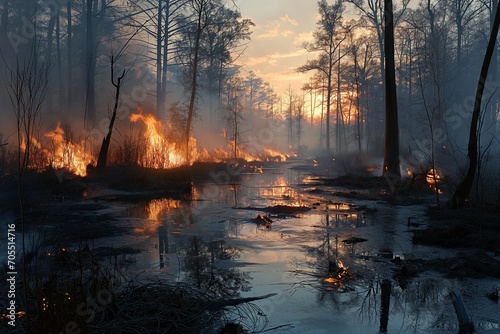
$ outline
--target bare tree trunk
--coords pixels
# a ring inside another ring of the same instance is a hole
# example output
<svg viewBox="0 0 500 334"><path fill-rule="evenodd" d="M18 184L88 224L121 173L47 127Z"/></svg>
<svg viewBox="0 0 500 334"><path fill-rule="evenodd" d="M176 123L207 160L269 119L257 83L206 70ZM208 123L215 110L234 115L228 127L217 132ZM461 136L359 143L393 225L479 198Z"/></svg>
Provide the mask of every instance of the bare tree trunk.
<svg viewBox="0 0 500 334"><path fill-rule="evenodd" d="M341 59L340 48L340 44L338 48L337 72L337 88L336 111L336 153L339 158L341 154L341 132L340 127L343 119L341 101L341 68L340 63Z"/></svg>
<svg viewBox="0 0 500 334"><path fill-rule="evenodd" d="M320 151L323 151L323 136L324 138L323 129L324 114L325 100L325 82L324 77L321 84L321 102L322 100L321 107L320 127L320 143L319 147Z"/></svg>
<svg viewBox="0 0 500 334"><path fill-rule="evenodd" d="M390 308L391 283L389 280L385 279L380 283L381 291L381 302L380 325L380 333L386 333L388 325Z"/></svg>
<svg viewBox="0 0 500 334"><path fill-rule="evenodd" d="M299 102L299 104L297 107L298 114L297 127L298 148L298 153L301 154L302 154L301 147L301 136L302 126L301 122L302 118L302 114L303 102Z"/></svg>
<svg viewBox="0 0 500 334"><path fill-rule="evenodd" d="M94 12L93 8L94 0L87 0L86 7L86 54L85 58L86 64L86 92L85 115L85 121L92 125L95 124L96 118L95 93L95 83L96 61L96 54L94 18Z"/></svg>
<svg viewBox="0 0 500 334"><path fill-rule="evenodd" d="M46 61L50 62L52 60L53 48L53 39L54 31L56 20L56 15L51 15L50 18L47 30L47 52Z"/></svg>
<svg viewBox="0 0 500 334"><path fill-rule="evenodd" d="M328 154L332 153L331 152L330 145L330 121L331 97L332 79L333 61L331 55L330 60L330 64L328 68L327 79L327 85L326 90L327 88L326 110L326 121L325 119L326 125L325 129L326 135L326 149Z"/></svg>
<svg viewBox="0 0 500 334"><path fill-rule="evenodd" d="M356 96L356 105L357 113L356 122L357 132L358 152L358 156L361 156L362 151L361 134L361 116L360 93L360 88L359 90L360 84L359 72L357 55L358 56L357 52L355 53L354 62L354 70L355 82L356 90L355 88Z"/></svg>
<svg viewBox="0 0 500 334"><path fill-rule="evenodd" d="M58 83L59 105L63 106L63 90L62 69L62 65L61 61L62 61L61 55L60 30L60 16L61 12L58 10L56 21L56 43L57 65Z"/></svg>
<svg viewBox="0 0 500 334"><path fill-rule="evenodd" d="M194 57L192 67L192 74L191 93L186 126L185 135L186 157L186 162L190 161L189 160L189 144L191 129L191 125L193 117L197 90L198 61L199 55L200 42L202 30L202 24L203 8L199 8L198 12L196 37L195 42Z"/></svg>
<svg viewBox="0 0 500 334"><path fill-rule="evenodd" d="M169 29L170 7L170 0L165 0L165 24L164 22L165 29L164 36L163 55L162 76L162 80L160 94L160 107L162 112L164 111L166 99L167 72L168 61L168 57Z"/></svg>
<svg viewBox="0 0 500 334"><path fill-rule="evenodd" d="M483 62L478 82L472 116L469 136L468 151L469 165L468 170L464 178L457 188L451 200L451 207L456 208L464 206L465 202L468 197L474 181L478 160L478 123L481 111L481 104L489 68L494 51L500 23L500 6L497 6L494 21L492 26L492 30Z"/></svg>
<svg viewBox="0 0 500 334"><path fill-rule="evenodd" d="M47 46L46 61L47 63L51 63L53 58L53 41L54 31L56 20L56 15L51 15L50 17L48 26L47 31ZM50 95L48 101L50 111L51 110L53 110L54 99L53 95ZM45 81L49 82L49 73L47 70Z"/></svg>
<svg viewBox="0 0 500 334"><path fill-rule="evenodd" d="M72 61L72 0L68 0L67 7L67 65L67 106L70 110L72 106L72 66L73 68Z"/></svg>
<svg viewBox="0 0 500 334"><path fill-rule="evenodd" d="M162 105L161 100L162 78L162 44L161 46L162 38L162 13L163 9L162 6L162 0L158 0L157 19L157 24L156 47L156 95L157 99L156 103L157 109L157 114L161 113Z"/></svg>
<svg viewBox="0 0 500 334"><path fill-rule="evenodd" d="M385 136L384 153L383 176L393 179L400 179L399 140L398 115L395 76L394 45L394 25L392 0L384 0L384 4L385 12L384 16L385 22L385 72L386 76L385 81L386 113Z"/></svg>
<svg viewBox="0 0 500 334"><path fill-rule="evenodd" d="M105 168L107 164L107 157L114 124L116 117L119 105L120 90L122 83L124 77L126 72L123 70L122 74L118 77L115 83L114 76L114 66L115 61L113 56L111 56L111 81L115 89L115 98L113 110L111 117L107 135L103 140L98 159L96 170L98 174L102 172Z"/></svg>

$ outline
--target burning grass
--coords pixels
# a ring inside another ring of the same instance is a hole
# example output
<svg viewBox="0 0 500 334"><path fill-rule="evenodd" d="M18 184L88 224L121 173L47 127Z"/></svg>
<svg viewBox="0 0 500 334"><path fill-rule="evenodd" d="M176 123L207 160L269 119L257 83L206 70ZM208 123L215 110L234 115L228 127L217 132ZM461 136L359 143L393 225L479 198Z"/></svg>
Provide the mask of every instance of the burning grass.
<svg viewBox="0 0 500 334"><path fill-rule="evenodd" d="M139 108L137 113L130 115L129 120L131 124L139 124L135 127L131 127L128 132L124 131L121 140L114 139L117 144L111 147L108 160L110 165L133 165L151 169L170 169L192 165L197 162L219 163L234 160L239 160L247 162L282 162L297 155L293 153L287 154L271 147L260 148L260 151L251 150L244 144L237 145L232 141L222 138L228 144L210 149L204 147L193 137L189 138L188 155L185 146L179 136L179 129L173 129L171 125L158 119L154 115L145 113ZM77 176L85 177L90 171L95 171L95 166L99 142L94 142L89 138L77 138L69 126L62 126L58 123L54 129L46 132L38 138L24 138L19 148L23 152L29 152L28 168L40 172L51 168L58 171L63 170ZM2 144L2 175L13 173L16 164L7 160L15 160L17 148L12 145ZM12 166L12 171L7 170L6 166Z"/></svg>
<svg viewBox="0 0 500 334"><path fill-rule="evenodd" d="M339 259L322 259L322 261L315 263L296 264L296 267L293 272L298 277L300 282L298 285L305 287L310 286L313 288L321 291L343 293L350 292L354 289L352 285L357 278L352 269L347 266Z"/></svg>

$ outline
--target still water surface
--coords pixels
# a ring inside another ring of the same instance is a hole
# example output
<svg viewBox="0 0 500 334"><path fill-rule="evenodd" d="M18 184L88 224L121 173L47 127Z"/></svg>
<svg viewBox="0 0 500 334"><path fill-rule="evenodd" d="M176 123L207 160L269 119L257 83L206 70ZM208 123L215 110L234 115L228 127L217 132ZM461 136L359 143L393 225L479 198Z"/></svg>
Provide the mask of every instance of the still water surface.
<svg viewBox="0 0 500 334"><path fill-rule="evenodd" d="M399 282L394 278L406 259L442 257L452 255L442 249L411 245L412 233L407 225L408 217L414 222L426 224L425 205L405 206L391 206L385 202L350 200L335 197L331 194L335 189L316 183L314 175L285 166L280 168L260 170L242 175L237 181L205 183L194 187L192 200L186 201L162 199L140 204L127 204L122 217L123 223L134 228L134 234L114 241L143 250L131 269L155 279L186 282L201 289L210 289L225 298L250 297L275 294L268 298L253 303L261 309L254 319L234 319L243 322L259 323L253 328L275 333L379 333L381 322L381 281L388 280L392 283L387 333L458 333L458 324L449 294L453 289L461 292L476 325L477 332L500 333L500 307L485 298L486 291L496 284L493 280L450 280L426 271L408 282ZM258 210L274 205L307 206L312 210L289 214ZM257 215L268 215L273 224L266 226Z"/></svg>

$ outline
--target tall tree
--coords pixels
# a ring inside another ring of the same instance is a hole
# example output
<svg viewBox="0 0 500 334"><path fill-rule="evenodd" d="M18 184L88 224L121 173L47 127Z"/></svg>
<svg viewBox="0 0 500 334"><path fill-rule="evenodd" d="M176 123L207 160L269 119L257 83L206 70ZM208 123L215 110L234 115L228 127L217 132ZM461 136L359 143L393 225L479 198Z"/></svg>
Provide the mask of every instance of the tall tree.
<svg viewBox="0 0 500 334"><path fill-rule="evenodd" d="M380 55L380 73L383 83L385 79L384 61L385 56L384 39L385 41L384 32L385 32L383 24L385 17L384 7L382 7L382 0L366 0L366 5L364 0L346 0L347 2L352 4L368 19L376 33ZM401 10L397 11L395 17L393 14L393 25L395 25L408 6L410 0L403 0Z"/></svg>
<svg viewBox="0 0 500 334"><path fill-rule="evenodd" d="M15 68L7 68L7 89L15 116L17 135L18 191L18 195L21 231L22 272L23 286L23 307L26 312L26 332L30 334L30 308L28 302L28 296L31 294L30 289L30 278L27 271L27 259L26 255L27 249L26 230L28 221L25 216L24 206L25 200L25 192L24 185L26 171L31 167L32 153L36 146L32 140L38 132L41 126L41 118L42 108L47 92L47 73L49 67L38 58L38 44L35 37L30 43L31 52L25 57L16 59L16 63Z"/></svg>
<svg viewBox="0 0 500 334"><path fill-rule="evenodd" d="M195 104L198 86L198 74L200 50L200 43L202 34L207 25L209 17L215 9L215 0L191 0L190 4L194 14L196 27L195 34L195 39L193 51L193 57L191 65L190 97L185 132L185 147L186 161L189 161L189 143L193 118L194 114Z"/></svg>
<svg viewBox="0 0 500 334"><path fill-rule="evenodd" d="M386 109L385 132L384 157L383 170L383 176L397 179L400 178L399 143L399 134L398 117L395 72L394 47L394 31L393 8L392 0L384 0L384 6L385 38L384 42L385 60L385 74L386 78L385 85Z"/></svg>
<svg viewBox="0 0 500 334"><path fill-rule="evenodd" d="M238 153L239 149L241 132L239 128L240 128L240 124L243 119L242 115L243 107L241 103L242 97L244 94L244 88L243 83L241 78L237 76L233 76L227 83L227 102L225 103L225 107L227 114L227 119L231 135L230 139L233 141L233 158L236 160L238 157Z"/></svg>
<svg viewBox="0 0 500 334"><path fill-rule="evenodd" d="M94 126L96 119L95 90L96 60L97 62L96 55L97 48L96 41L96 36L94 14L94 0L86 0L86 9L85 13L86 23L86 43L85 54L86 76L86 88L85 111L85 121Z"/></svg>
<svg viewBox="0 0 500 334"><path fill-rule="evenodd" d="M456 27L457 40L456 41L457 46L456 49L456 58L457 74L462 73L462 60L463 38L465 30L474 20L482 11L482 6L478 5L478 1L470 0L451 0L450 3L452 15L452 21L455 23Z"/></svg>
<svg viewBox="0 0 500 334"><path fill-rule="evenodd" d="M298 68L298 72L304 72L314 70L321 72L326 80L326 114L326 149L329 154L331 152L330 145L330 130L331 102L334 68L340 58L337 53L341 43L348 37L342 24L342 16L344 9L343 4L341 0L337 0L333 5L329 5L325 0L318 1L318 10L320 15L320 19L317 23L317 27L314 33L314 42L304 44L304 48L309 52L319 53L319 57L314 60L308 60L306 64Z"/></svg>
<svg viewBox="0 0 500 334"><path fill-rule="evenodd" d="M469 164L467 172L464 178L458 186L452 197L451 202L452 207L456 208L464 205L472 187L476 173L477 163L478 165L478 124L481 112L481 104L490 65L494 53L500 22L500 6L497 6L494 20L492 25L492 29L487 48L481 69L476 92L469 134L468 153Z"/></svg>
<svg viewBox="0 0 500 334"><path fill-rule="evenodd" d="M211 120L213 119L214 107L214 97L218 97L218 102L217 109L221 104L221 96L224 83L234 72L234 60L238 58L244 50L244 42L250 39L251 32L250 27L254 25L250 19L242 19L240 12L238 10L224 6L221 6L209 17L209 21L203 33L201 41L201 55L202 69L201 78L204 79L202 83L204 87L208 92L209 108Z"/></svg>
<svg viewBox="0 0 500 334"><path fill-rule="evenodd" d="M156 111L161 114L165 111L165 107L167 90L167 81L168 68L173 51L171 47L175 42L175 38L188 22L186 15L187 7L191 0L142 0L134 3L133 12L129 15L133 22L131 26L144 31L154 39L154 42L149 42L149 39L140 41L149 49L154 49L152 58L147 58L156 69Z"/></svg>
<svg viewBox="0 0 500 334"><path fill-rule="evenodd" d="M72 50L72 36L73 32L72 25L72 0L68 0L67 5L67 10L66 8L67 14L67 52L67 106L70 110L72 106L72 87L73 83L72 70L73 65L72 59L73 61Z"/></svg>
<svg viewBox="0 0 500 334"><path fill-rule="evenodd" d="M156 41L156 94L157 100L156 104L157 108L157 113L160 113L163 109L163 100L161 95L162 85L162 65L167 65L162 63L162 37L163 33L162 28L163 21L162 16L164 8L163 7L163 0L158 0L157 22ZM168 23L166 21L166 26ZM165 5L168 6L168 3Z"/></svg>

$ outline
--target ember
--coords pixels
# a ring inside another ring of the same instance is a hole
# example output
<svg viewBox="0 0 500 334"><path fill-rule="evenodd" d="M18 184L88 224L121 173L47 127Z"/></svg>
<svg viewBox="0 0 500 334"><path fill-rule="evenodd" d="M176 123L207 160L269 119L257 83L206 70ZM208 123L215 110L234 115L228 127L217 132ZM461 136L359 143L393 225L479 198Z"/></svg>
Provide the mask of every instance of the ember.
<svg viewBox="0 0 500 334"><path fill-rule="evenodd" d="M438 194L442 194L443 193L441 189L439 189L437 185L440 181L441 183L441 177L438 173L434 168L430 168L426 176L426 180L429 185L433 190L438 192Z"/></svg>

